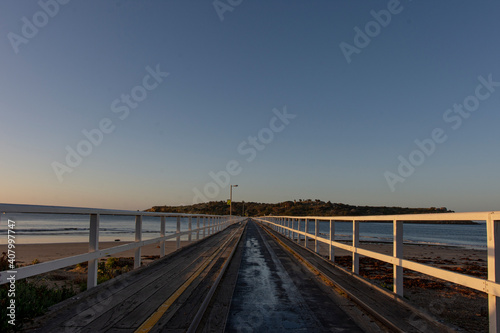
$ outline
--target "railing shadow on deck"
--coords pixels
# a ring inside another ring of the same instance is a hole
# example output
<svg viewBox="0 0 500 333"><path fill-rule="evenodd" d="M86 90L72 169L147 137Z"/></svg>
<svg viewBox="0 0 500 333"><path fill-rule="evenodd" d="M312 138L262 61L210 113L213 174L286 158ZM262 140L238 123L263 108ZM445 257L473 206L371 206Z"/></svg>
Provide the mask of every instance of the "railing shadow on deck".
<svg viewBox="0 0 500 333"><path fill-rule="evenodd" d="M500 263L495 259L500 259L500 227L500 210L492 212L448 213L366 216L333 216L329 217L301 216L263 216L255 219L269 226L286 237L298 242L303 241L306 248L308 239L315 239L315 252L319 254L319 242L327 244L329 248L329 259L333 262L335 247L352 252L352 273L359 276L359 259L360 255L379 260L393 265L394 273L393 294L397 297L403 297L403 268L408 269L463 286L483 292L488 295L489 315L489 332L500 332ZM403 233L404 223L414 223L419 221L486 221L487 233L487 243L488 279L483 279L434 267L409 260L403 258ZM360 223L367 222L384 222L393 224L393 256L387 255L365 249L359 247L360 233ZM335 240L335 221L344 222L352 222L352 245L345 244ZM319 237L319 221L329 221L329 239ZM309 233L307 227L302 231L301 222L307 226L310 219L315 221L314 234Z"/></svg>
<svg viewBox="0 0 500 333"><path fill-rule="evenodd" d="M176 238L176 249L181 247L181 236L188 235L188 241L192 241L192 235L196 232L196 241L214 234L243 219L238 216L195 214L165 213L119 210L84 208L52 206L5 204L0 204L0 226L4 223L8 226L8 221L1 221L3 214L21 213L26 214L61 214L84 215L89 216L89 252L87 253L32 265L21 267L0 272L0 285L9 282L8 277L14 275L17 280L45 273L84 262L88 262L87 290L97 286L98 262L100 258L129 250L135 250L134 259L134 268L141 267L141 247L152 244L159 244L160 258L165 256L165 241ZM127 244L99 250L99 233L100 217L104 215L135 217L135 241ZM143 231L142 221L145 216L158 218L160 236L152 239L142 240ZM166 235L166 228L167 218L176 218L176 232L170 235ZM188 218L188 230L181 230L181 218ZM15 240L15 234L6 232L7 239ZM196 227L192 227L195 219ZM14 240L11 244L15 244Z"/></svg>

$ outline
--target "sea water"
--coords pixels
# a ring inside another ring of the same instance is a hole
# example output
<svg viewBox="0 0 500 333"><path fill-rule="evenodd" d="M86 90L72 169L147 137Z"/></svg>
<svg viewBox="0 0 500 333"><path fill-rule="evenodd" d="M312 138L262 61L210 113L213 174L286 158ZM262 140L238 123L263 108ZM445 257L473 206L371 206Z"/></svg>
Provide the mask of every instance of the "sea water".
<svg viewBox="0 0 500 333"><path fill-rule="evenodd" d="M89 238L89 233L90 215L56 214L2 214L0 217L0 244L6 244L7 240L7 225L8 219L15 221L15 225L14 230L16 238L16 244L64 243L75 242L88 242ZM135 216L122 216L100 215L99 232L99 237L100 241L135 241ZM143 216L142 225L142 240L152 239L160 236L160 217ZM166 217L166 236L176 232L177 221L177 217ZM188 231L188 218L181 217L181 231ZM196 228L196 218L192 218L192 229ZM187 235L183 235L180 239L187 239ZM202 221L200 218L200 228L202 225Z"/></svg>
<svg viewBox="0 0 500 333"><path fill-rule="evenodd" d="M89 236L89 215L49 214L2 214L0 218L0 244L7 244L7 219L15 220L16 244L88 242ZM404 243L456 246L481 249L486 249L486 225L484 221L471 225L459 224L426 224L404 223L403 232ZM100 241L135 241L135 216L118 216L100 215ZM393 223L369 222L360 222L360 240L375 242L393 242ZM142 229L142 240L152 239L160 236L160 217L143 216ZM352 240L352 222L343 222L335 221L335 240ZM166 236L176 232L176 217L166 217ZM319 221L319 236L328 239L329 235L329 221ZM188 218L184 216L181 220L181 231L188 231ZM308 233L315 234L315 220L308 220ZM196 228L196 218L192 218L192 229ZM302 219L300 229L304 232L305 224ZM186 235L180 239L188 239ZM200 218L200 227L202 223Z"/></svg>
<svg viewBox="0 0 500 333"><path fill-rule="evenodd" d="M477 224L440 224L418 223L404 223L403 230L403 243L454 246L478 249L487 249L487 244L486 223L478 220ZM375 222L359 222L360 241L373 242L393 242L393 223ZM343 222L335 221L335 240L344 241L352 241L353 227L352 222ZM324 238L329 239L329 221L319 221L319 236ZM315 234L315 220L308 220L308 233ZM304 219L302 220L300 229L304 232L305 226ZM297 222L295 222L295 229L297 226Z"/></svg>

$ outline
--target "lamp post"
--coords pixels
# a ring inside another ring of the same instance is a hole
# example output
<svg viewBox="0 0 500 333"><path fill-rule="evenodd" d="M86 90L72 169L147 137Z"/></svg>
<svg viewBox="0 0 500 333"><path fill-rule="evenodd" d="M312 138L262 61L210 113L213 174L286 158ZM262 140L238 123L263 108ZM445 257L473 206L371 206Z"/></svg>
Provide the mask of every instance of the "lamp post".
<svg viewBox="0 0 500 333"><path fill-rule="evenodd" d="M238 185L230 185L230 216L232 216L232 188L234 187L238 187Z"/></svg>

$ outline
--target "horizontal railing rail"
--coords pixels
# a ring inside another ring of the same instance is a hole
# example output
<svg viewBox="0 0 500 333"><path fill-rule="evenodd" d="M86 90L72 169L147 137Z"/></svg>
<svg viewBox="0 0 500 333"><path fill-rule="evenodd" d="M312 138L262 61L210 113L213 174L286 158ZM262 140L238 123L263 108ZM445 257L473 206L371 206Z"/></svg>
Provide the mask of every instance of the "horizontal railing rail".
<svg viewBox="0 0 500 333"><path fill-rule="evenodd" d="M181 237L186 235L190 243L195 232L197 241L223 230L231 224L239 222L245 218L237 216L151 212L88 208L29 205L7 204L0 204L0 227L5 223L8 227L8 221L4 221L4 214L56 214L89 215L89 252L83 254L22 267L13 268L0 272L0 285L9 282L9 277L15 276L16 280L34 276L88 261L87 289L94 288L97 284L98 262L100 258L129 250L135 250L134 257L134 268L141 267L141 247L152 244L160 244L160 258L165 256L165 241L175 238L177 250L181 247ZM126 244L104 249L99 249L99 233L100 217L105 215L114 216L126 216L135 217L135 241ZM152 239L142 240L142 217L158 217L159 228L158 232L160 236ZM176 232L170 235L166 235L166 217L176 219ZM188 230L181 230L181 218L188 218ZM15 247L15 238L11 238L8 233L6 237L14 240L11 244ZM193 229L193 219L196 219L196 227ZM12 233L13 237L17 235Z"/></svg>
<svg viewBox="0 0 500 333"><path fill-rule="evenodd" d="M496 259L500 259L500 233L500 211L486 212L449 213L394 215L360 216L264 216L255 219L268 225L278 232L291 239L298 242L302 240L306 249L308 239L313 239L315 243L315 252L319 254L319 242L329 245L329 259L334 262L335 247L352 253L352 271L355 275L359 275L359 257L364 256L392 264L394 272L393 294L402 297L403 293L403 269L405 268L456 284L471 288L488 294L490 332L497 332L497 328L500 328L500 265ZM433 221L437 223L445 221L470 221L486 221L487 235L487 255L488 277L484 279L430 266L403 258L403 233L404 223L414 223L421 221ZM393 256L387 255L365 249L359 247L360 237L360 224L366 222L388 222L393 224ZM352 223L352 246L335 240L335 221ZM329 239L319 236L319 221L329 221ZM310 220L315 220L314 234L309 233L307 226ZM304 231L300 230L301 223L305 223Z"/></svg>

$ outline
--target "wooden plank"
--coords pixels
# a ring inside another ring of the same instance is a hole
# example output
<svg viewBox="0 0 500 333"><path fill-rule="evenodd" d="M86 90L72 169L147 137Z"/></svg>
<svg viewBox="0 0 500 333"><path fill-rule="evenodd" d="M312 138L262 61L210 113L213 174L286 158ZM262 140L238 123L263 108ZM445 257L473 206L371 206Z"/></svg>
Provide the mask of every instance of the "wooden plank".
<svg viewBox="0 0 500 333"><path fill-rule="evenodd" d="M236 239L234 239L232 243L226 247L205 271L190 286L188 290L182 294L178 301L160 321L155 326L152 332L160 332L167 328L169 329L182 329L185 331L189 328L191 321L197 312L198 309L203 302L210 288L214 282L220 270L235 244Z"/></svg>
<svg viewBox="0 0 500 333"><path fill-rule="evenodd" d="M161 272L155 274L158 278L153 284L149 283L143 288L137 291L136 283L132 284L133 293L124 300L115 305L90 323L84 328L93 331L104 331L112 327L132 326L136 325L137 327L167 299L203 262L205 258L209 257L217 248L223 240L229 236L229 231L220 234L212 238L211 242L196 247L196 253L201 255L192 263L182 260L186 266L184 269L176 268L170 269L168 275Z"/></svg>
<svg viewBox="0 0 500 333"><path fill-rule="evenodd" d="M135 242L140 242L142 239L142 216L138 215L135 219ZM141 247L137 247L135 250L134 267L135 268L137 268L141 266Z"/></svg>
<svg viewBox="0 0 500 333"><path fill-rule="evenodd" d="M181 285L186 289L182 290L180 296L171 302L168 300L170 296L159 299L160 303L157 303L157 294L151 297L137 310L131 315L121 320L114 325L115 328L137 328L159 308L164 306L166 300L169 302L168 307L162 311L162 315L161 320L153 327L157 327L162 322L168 322L169 328L171 327L170 318L174 317L180 308L184 308L182 320L187 321L186 316L194 316L196 311L192 312L184 309L192 307L199 307L203 299L197 294L206 294L209 288L200 287L199 291L195 293L195 297L200 297L201 301L197 298L191 305L191 301L188 302L190 296L197 288L198 284L205 284L205 277L210 274L213 267L219 264L219 259L226 249L222 248L218 248L213 255L206 258L208 262L204 259L202 268L194 270L199 274L192 276L194 271L189 273L185 278L181 279L178 287L174 289L175 294ZM157 304L156 306L145 309L152 303ZM227 235L221 242L226 242ZM186 288L185 286L185 280L188 284ZM193 279L191 282L187 280ZM187 323L186 329L189 325Z"/></svg>
<svg viewBox="0 0 500 333"><path fill-rule="evenodd" d="M77 301L68 301L64 307L59 309L53 313L49 313L45 318L39 320L45 324L42 331L46 332L50 332L56 327L82 327L86 325L91 325L92 322L99 319L106 311L122 303L131 297L138 293L144 293L145 290L156 283L162 282L166 284L167 278L172 277L181 271L181 267L194 266L208 254L210 249L220 245L220 238L225 236L222 232L219 237L215 237L207 238L191 246L187 246L179 252L171 254L156 262L151 265L118 277L83 294L86 297Z"/></svg>
<svg viewBox="0 0 500 333"><path fill-rule="evenodd" d="M128 289L129 293L126 298L115 304L110 309L103 313L97 318L85 326L86 329L93 331L105 331L114 326L119 322L124 323L136 323L137 327L173 293L177 290L182 283L202 264L206 256L204 255L196 258L196 260L185 267L181 264L172 269L168 273L160 272L159 273L153 283L149 283L139 290L137 288L136 283L132 283Z"/></svg>
<svg viewBox="0 0 500 333"><path fill-rule="evenodd" d="M393 256L398 259L403 259L403 222L395 220L393 224ZM394 293L403 298L404 291L403 290L403 267L397 263L393 265L393 274L394 278L393 289Z"/></svg>
<svg viewBox="0 0 500 333"><path fill-rule="evenodd" d="M225 327L228 313L231 305L231 301L238 277L238 273L245 244L246 227L242 237L242 238L227 270L219 285L209 306L199 325L201 332L223 332Z"/></svg>

